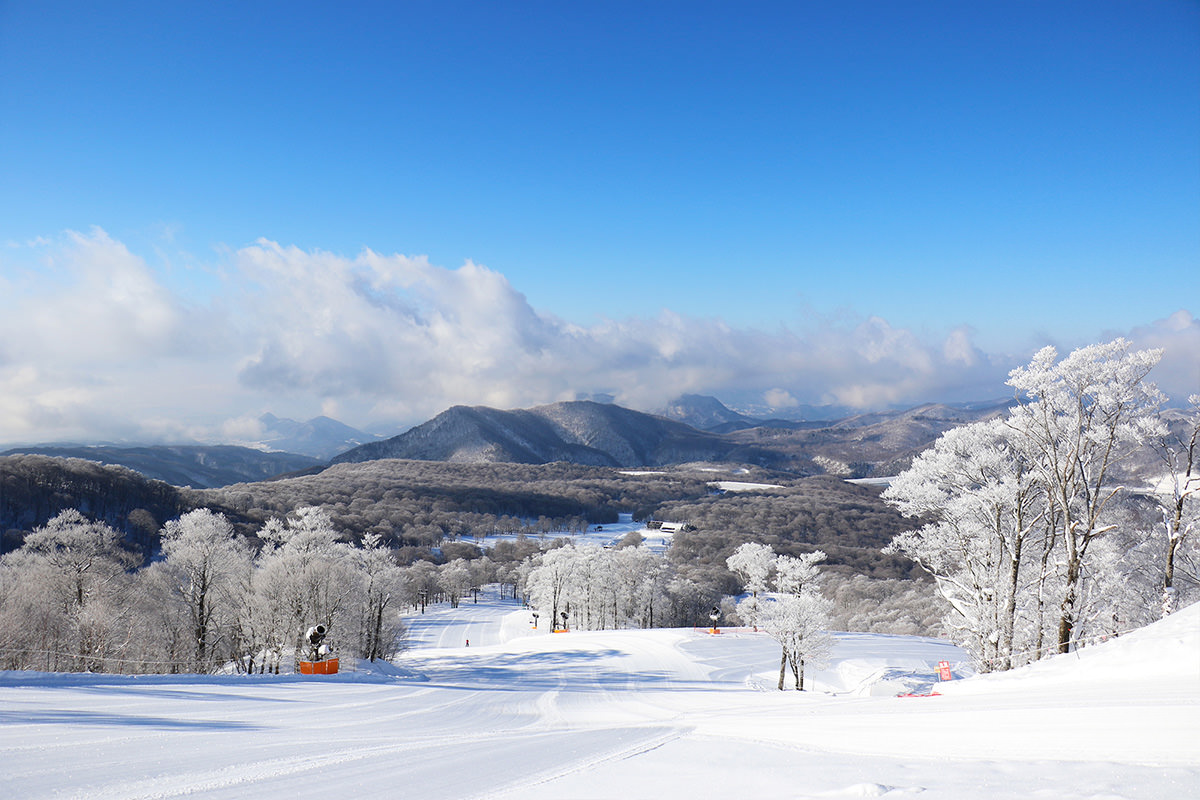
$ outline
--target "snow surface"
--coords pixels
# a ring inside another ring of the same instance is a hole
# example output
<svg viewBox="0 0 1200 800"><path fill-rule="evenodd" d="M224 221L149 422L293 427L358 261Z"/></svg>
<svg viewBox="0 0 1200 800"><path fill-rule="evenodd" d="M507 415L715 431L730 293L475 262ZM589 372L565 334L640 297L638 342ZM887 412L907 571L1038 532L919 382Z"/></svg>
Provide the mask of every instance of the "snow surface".
<svg viewBox="0 0 1200 800"><path fill-rule="evenodd" d="M723 492L736 492L767 491L784 488L777 484L757 483L737 481L718 481L708 484Z"/></svg>
<svg viewBox="0 0 1200 800"><path fill-rule="evenodd" d="M411 650L393 665L379 664L334 676L120 676L0 673L0 797L24 798L517 798L524 800L583 798L1011 798L1168 799L1200 797L1200 605L1117 640L1003 675L979 676L938 684L936 697L894 697L891 689L930 688L938 660L951 661L960 677L971 672L960 650L942 641L910 637L840 634L829 666L809 673L817 692L775 692L778 650L767 637L753 632L680 630L551 633L531 629L529 612L489 591L479 604L433 608L411 620Z"/></svg>
<svg viewBox="0 0 1200 800"><path fill-rule="evenodd" d="M589 526L584 532L554 531L527 537L541 540L568 539L577 545L590 544L606 547L613 547L619 544L628 533L636 532L644 538L640 546L657 553L665 553L669 547L674 535L668 531L647 528L643 523L634 522L630 513L620 513L617 523ZM478 542L483 548L489 548L501 541L518 539L518 534L500 534L486 537Z"/></svg>

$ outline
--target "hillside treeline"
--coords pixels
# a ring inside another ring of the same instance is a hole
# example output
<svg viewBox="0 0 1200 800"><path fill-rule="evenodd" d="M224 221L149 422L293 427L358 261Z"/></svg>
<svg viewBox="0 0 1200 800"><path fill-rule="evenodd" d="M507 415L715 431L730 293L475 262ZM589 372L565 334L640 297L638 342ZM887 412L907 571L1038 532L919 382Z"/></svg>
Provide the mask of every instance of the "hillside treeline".
<svg viewBox="0 0 1200 800"><path fill-rule="evenodd" d="M161 524L197 506L197 500L191 492L144 476L128 468L75 458L63 458L38 455L0 456L0 548L0 553L18 548L26 535L65 510L75 510L122 533L128 541L145 550L154 547Z"/></svg>
<svg viewBox="0 0 1200 800"><path fill-rule="evenodd" d="M337 465L315 475L201 491L210 507L224 509L256 522L308 505L324 507L340 529L356 541L368 534L379 535L388 546L408 550L412 557L448 541L481 541L496 534L583 530L587 525L616 522L618 512L632 513L636 520L662 520L689 523L689 532L678 535L671 555L674 563L723 568L724 560L740 543L750 540L768 544L781 553L800 553L819 548L828 553L830 569L882 578L916 577L920 574L910 560L879 551L912 523L882 502L877 489L853 485L829 475L797 480L767 471L737 477L775 481L782 487L768 492L717 492L711 483L722 474L685 467L637 472L575 465L466 464L401 460L383 460Z"/></svg>
<svg viewBox="0 0 1200 800"><path fill-rule="evenodd" d="M16 456L0 458L0 524L5 532L3 552L18 548L26 535L62 511L72 508L119 531L147 559L158 546L159 529L169 520L200 507L223 513L241 534L253 538L266 521L308 506L322 507L347 540L357 543L374 534L404 562L444 560L446 547L455 555L479 554L472 545L491 535L575 530L616 521L618 513L632 513L637 520L663 520L689 523L689 532L678 535L671 559L677 564L713 569L725 579L724 560L744 540L768 544L779 552L796 554L820 548L829 555L830 570L896 578L916 576L912 562L899 556L884 556L879 549L911 524L879 500L878 491L825 476L800 479L766 471L738 472L738 479L776 483L782 487L768 492L716 492L710 482L725 476L715 466L681 467L637 472L573 465L470 464L393 460L337 465L316 474L196 491L152 481L128 469L76 459Z"/></svg>
<svg viewBox="0 0 1200 800"><path fill-rule="evenodd" d="M25 537L21 547L0 557L0 669L142 673L238 671L273 672L290 670L295 660L319 657L305 642L305 630L323 624L334 653L363 659L390 658L403 648L404 614L423 612L429 603L463 603L484 585L499 584L504 594L524 600L547 621L585 628L707 626L712 607L740 588L725 566L676 563L632 544L614 549L521 537L499 543L485 554L460 547L466 557L453 557L447 545L441 563L420 559L407 564L374 533L352 544L322 508L302 507L283 517L273 517L247 538L222 515L202 508L168 521L160 532L160 548L146 565L117 531L74 510L64 511ZM838 621L885 633L928 633L937 620L930 586L919 582L881 582L833 575L824 588L842 612Z"/></svg>
<svg viewBox="0 0 1200 800"><path fill-rule="evenodd" d="M833 476L816 476L792 482L789 486L762 492L731 492L663 503L655 511L663 519L686 521L694 529L677 535L671 550L672 560L681 563L721 565L738 545L748 540L770 546L777 553L796 556L819 549L827 553L826 568L835 572L856 573L878 578L920 577L922 573L908 558L880 553L895 535L911 528L913 523L881 501L878 489L850 484Z"/></svg>
<svg viewBox="0 0 1200 800"><path fill-rule="evenodd" d="M466 464L388 459L336 465L316 474L250 484L240 484L199 493L206 503L259 522L303 506L324 507L341 530L356 541L367 534L378 534L390 547L435 547L447 540L479 539L498 533L536 533L554 530L582 530L586 525L616 522L618 513L633 513L636 518L649 518L662 503L680 498L700 498L709 493L710 475L682 470L632 475L619 470L566 464L528 465L506 463Z"/></svg>

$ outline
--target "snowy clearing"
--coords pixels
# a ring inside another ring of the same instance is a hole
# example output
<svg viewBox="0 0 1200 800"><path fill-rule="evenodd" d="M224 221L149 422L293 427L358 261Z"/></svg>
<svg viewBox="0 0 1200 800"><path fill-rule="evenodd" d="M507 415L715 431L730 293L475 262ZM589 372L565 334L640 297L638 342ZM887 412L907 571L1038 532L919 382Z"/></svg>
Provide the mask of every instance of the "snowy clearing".
<svg viewBox="0 0 1200 800"><path fill-rule="evenodd" d="M723 492L735 492L768 491L776 489L783 489L781 485L774 484L731 481L718 481L708 484Z"/></svg>
<svg viewBox="0 0 1200 800"><path fill-rule="evenodd" d="M1139 798L1165 800L1200 795L1200 605L1120 639L1011 673L937 684L938 697L893 697L891 689L931 687L938 660L950 660L959 676L970 673L959 650L945 642L911 637L841 634L830 667L810 672L818 692L775 692L779 652L772 641L755 633L666 630L551 634L531 629L529 612L488 592L487 599L452 610L441 605L411 619L411 650L396 663L334 676L120 676L0 673L0 741L5 795L17 798L289 798L327 795L354 798L751 798Z"/></svg>
<svg viewBox="0 0 1200 800"><path fill-rule="evenodd" d="M577 545L592 544L604 547L612 547L618 545L627 534L635 532L642 536L642 542L640 546L657 553L665 553L673 538L673 532L647 528L643 523L634 522L630 513L620 513L616 523L589 526L584 532L554 531L527 537L541 540L568 539ZM502 534L494 536L490 536L478 543L484 548L489 548L501 541L518 539L518 534Z"/></svg>

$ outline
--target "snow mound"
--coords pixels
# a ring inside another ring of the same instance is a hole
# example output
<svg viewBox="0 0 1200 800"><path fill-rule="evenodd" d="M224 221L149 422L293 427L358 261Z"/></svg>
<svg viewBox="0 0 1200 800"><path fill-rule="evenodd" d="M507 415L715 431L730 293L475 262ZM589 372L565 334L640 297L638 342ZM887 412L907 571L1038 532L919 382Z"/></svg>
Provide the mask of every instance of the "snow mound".
<svg viewBox="0 0 1200 800"><path fill-rule="evenodd" d="M813 671L814 689L839 695L860 696L894 696L900 694L929 692L938 682L938 663L948 661L956 678L966 677L975 674L968 654L950 642L926 637L837 632L833 633L834 647L826 667Z"/></svg>
<svg viewBox="0 0 1200 800"><path fill-rule="evenodd" d="M1009 672L981 675L971 680L948 685L938 690L959 693L980 693L996 691L1051 689L1109 684L1119 691L1167 684L1200 685L1200 602L1183 609L1164 619L1138 630L1071 653L1058 655Z"/></svg>

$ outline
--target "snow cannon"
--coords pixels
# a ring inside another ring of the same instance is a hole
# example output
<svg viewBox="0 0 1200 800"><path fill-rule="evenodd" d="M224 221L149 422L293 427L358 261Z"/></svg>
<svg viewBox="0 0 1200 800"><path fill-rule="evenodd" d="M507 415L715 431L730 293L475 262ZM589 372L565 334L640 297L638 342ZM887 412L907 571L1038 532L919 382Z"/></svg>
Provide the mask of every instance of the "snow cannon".
<svg viewBox="0 0 1200 800"><path fill-rule="evenodd" d="M305 637L306 641L314 648L319 648L324 640L327 630L325 626L319 624L309 628L306 632Z"/></svg>
<svg viewBox="0 0 1200 800"><path fill-rule="evenodd" d="M310 660L301 660L297 662L297 671L301 674L337 674L339 667L339 660L335 657L329 657L328 647L323 643L328 629L323 625L318 624L307 629L304 638L309 648Z"/></svg>

